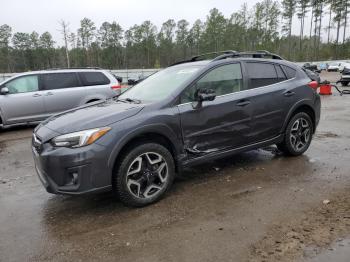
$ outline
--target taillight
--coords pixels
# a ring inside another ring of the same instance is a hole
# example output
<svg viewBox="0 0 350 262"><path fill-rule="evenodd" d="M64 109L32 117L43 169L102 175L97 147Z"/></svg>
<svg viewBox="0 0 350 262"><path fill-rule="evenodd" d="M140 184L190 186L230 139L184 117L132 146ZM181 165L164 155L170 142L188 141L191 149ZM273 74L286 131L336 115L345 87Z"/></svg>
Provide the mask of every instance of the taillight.
<svg viewBox="0 0 350 262"><path fill-rule="evenodd" d="M317 90L318 86L319 88L319 83L316 81L310 81L312 82L308 83L308 86L313 89L316 90Z"/></svg>
<svg viewBox="0 0 350 262"><path fill-rule="evenodd" d="M115 85L111 86L111 89L116 90L121 88L121 85Z"/></svg>

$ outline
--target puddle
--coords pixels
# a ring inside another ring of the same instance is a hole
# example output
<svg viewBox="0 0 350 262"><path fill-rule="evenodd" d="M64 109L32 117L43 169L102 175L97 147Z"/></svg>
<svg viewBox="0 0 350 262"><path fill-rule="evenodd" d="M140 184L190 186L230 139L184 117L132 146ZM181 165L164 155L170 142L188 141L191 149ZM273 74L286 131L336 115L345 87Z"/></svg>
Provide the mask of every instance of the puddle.
<svg viewBox="0 0 350 262"><path fill-rule="evenodd" d="M331 132L317 132L315 136L316 137L321 139L324 138L335 138L340 136L336 134Z"/></svg>
<svg viewBox="0 0 350 262"><path fill-rule="evenodd" d="M0 154L6 146L5 147L5 143L0 141Z"/></svg>
<svg viewBox="0 0 350 262"><path fill-rule="evenodd" d="M350 239L338 239L331 247L315 256L311 257L313 258L303 260L303 261L308 262L349 262L350 260Z"/></svg>

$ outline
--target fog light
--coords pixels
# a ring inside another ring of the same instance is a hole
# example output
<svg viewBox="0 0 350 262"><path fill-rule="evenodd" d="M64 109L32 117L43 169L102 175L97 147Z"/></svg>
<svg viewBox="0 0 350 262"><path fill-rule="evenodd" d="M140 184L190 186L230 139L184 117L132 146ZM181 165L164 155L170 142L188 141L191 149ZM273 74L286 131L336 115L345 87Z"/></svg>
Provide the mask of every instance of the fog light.
<svg viewBox="0 0 350 262"><path fill-rule="evenodd" d="M78 173L76 172L70 172L69 174L68 172L67 181L65 185L68 186L77 185L78 183Z"/></svg>

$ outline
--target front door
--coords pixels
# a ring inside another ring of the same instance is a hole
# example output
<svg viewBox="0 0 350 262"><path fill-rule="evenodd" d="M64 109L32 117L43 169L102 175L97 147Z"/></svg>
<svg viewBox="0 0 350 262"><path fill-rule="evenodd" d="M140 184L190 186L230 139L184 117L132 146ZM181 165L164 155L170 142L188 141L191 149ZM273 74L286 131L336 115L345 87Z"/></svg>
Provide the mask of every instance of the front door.
<svg viewBox="0 0 350 262"><path fill-rule="evenodd" d="M46 115L43 98L43 92L39 88L39 80L38 75L29 75L16 78L5 83L1 88L8 87L9 93L5 95L0 95L0 108L3 115L3 119L5 124L12 124L30 122L42 120L46 117Z"/></svg>
<svg viewBox="0 0 350 262"><path fill-rule="evenodd" d="M246 139L245 134L249 133L251 116L251 108L249 100L245 96L245 92L239 92L243 89L243 79L240 63L233 63L224 65L217 67L209 72L188 88L182 93L180 105L178 105L181 120L182 134L186 150L190 153L196 154L216 152L241 146L246 143ZM213 89L216 93L216 97L214 101L204 101L201 106L195 108L195 92L200 89Z"/></svg>

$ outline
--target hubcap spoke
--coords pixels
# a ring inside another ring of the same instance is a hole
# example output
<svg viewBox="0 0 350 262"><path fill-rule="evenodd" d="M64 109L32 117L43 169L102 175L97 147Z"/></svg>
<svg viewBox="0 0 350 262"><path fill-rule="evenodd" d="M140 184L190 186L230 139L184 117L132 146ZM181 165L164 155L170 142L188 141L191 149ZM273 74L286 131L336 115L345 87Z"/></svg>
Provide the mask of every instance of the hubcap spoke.
<svg viewBox="0 0 350 262"><path fill-rule="evenodd" d="M138 197L140 196L141 186L141 185L138 181L131 179L129 179L127 183L127 185L129 189L132 193ZM136 193L135 190L132 189L136 189Z"/></svg>
<svg viewBox="0 0 350 262"><path fill-rule="evenodd" d="M146 153L145 155L147 159L149 164L152 165L162 162L163 158L160 155L156 154L158 155ZM154 157L155 155L156 157L155 159ZM153 156L153 159L152 158L151 156Z"/></svg>
<svg viewBox="0 0 350 262"><path fill-rule="evenodd" d="M152 184L148 186L143 193L143 196L146 198L148 198L152 196L162 189L163 188L154 184Z"/></svg>
<svg viewBox="0 0 350 262"><path fill-rule="evenodd" d="M291 130L294 131L298 131L299 129L300 120L298 118L298 121L297 119L293 125Z"/></svg>
<svg viewBox="0 0 350 262"><path fill-rule="evenodd" d="M167 173L167 171L164 177L162 173L165 167L166 167L166 163L165 162L161 164L158 168L156 172L157 173L159 178L162 183L163 183L166 181L167 175L166 177Z"/></svg>
<svg viewBox="0 0 350 262"><path fill-rule="evenodd" d="M141 157L137 157L133 162L129 168L129 170L127 176L129 176L137 173L141 171L142 165L142 159Z"/></svg>

